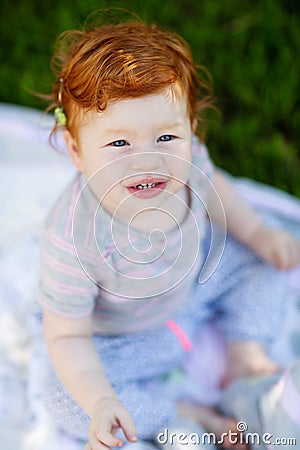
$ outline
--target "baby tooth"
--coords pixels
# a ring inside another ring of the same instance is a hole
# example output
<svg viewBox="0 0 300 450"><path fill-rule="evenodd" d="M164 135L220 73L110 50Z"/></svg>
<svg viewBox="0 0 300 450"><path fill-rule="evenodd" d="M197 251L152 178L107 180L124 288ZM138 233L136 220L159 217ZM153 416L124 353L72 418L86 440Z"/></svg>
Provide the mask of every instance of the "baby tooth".
<svg viewBox="0 0 300 450"><path fill-rule="evenodd" d="M157 183L141 183L137 185L136 188L141 189L146 189L155 187Z"/></svg>

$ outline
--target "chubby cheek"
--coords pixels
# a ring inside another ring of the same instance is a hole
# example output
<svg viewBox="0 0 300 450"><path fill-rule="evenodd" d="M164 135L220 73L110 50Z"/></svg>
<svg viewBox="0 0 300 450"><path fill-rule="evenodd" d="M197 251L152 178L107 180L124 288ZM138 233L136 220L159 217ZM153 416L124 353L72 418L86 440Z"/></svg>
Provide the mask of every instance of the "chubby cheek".
<svg viewBox="0 0 300 450"><path fill-rule="evenodd" d="M101 160L101 162L97 161L94 161L94 164L90 165L85 172L85 177L88 182L89 186L99 200L110 196L115 193L117 188L119 184L124 178L124 171L120 162L116 160L111 161Z"/></svg>
<svg viewBox="0 0 300 450"><path fill-rule="evenodd" d="M173 178L176 185L181 187L187 183L190 176L191 168L191 158L189 154L190 153L186 153L186 156L182 156L179 158L172 158L171 163L169 166L170 167Z"/></svg>
<svg viewBox="0 0 300 450"><path fill-rule="evenodd" d="M185 170L187 171L180 171L180 173L176 175L174 173L174 180L173 184L175 193L179 192L182 188L188 184L188 183L190 172L190 171Z"/></svg>

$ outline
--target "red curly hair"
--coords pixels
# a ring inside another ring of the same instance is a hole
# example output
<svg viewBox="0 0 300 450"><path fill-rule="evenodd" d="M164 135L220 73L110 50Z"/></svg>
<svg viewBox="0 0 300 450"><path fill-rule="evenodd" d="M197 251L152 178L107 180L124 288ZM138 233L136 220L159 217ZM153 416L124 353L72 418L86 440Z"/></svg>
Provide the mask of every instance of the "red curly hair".
<svg viewBox="0 0 300 450"><path fill-rule="evenodd" d="M175 33L160 29L156 24L148 25L142 22L128 22L126 23L100 25L86 31L66 31L58 40L57 51L53 58L53 67L57 77L51 96L52 102L49 110L57 106L61 106L67 118L67 127L75 137L77 128L82 120L84 112L89 110L104 111L109 102L139 97L160 92L167 88L171 88L173 95L185 95L187 100L187 109L191 122L196 118L200 119L201 126L199 136L204 138L205 126L202 112L210 105L211 94L210 85L205 78L210 78L206 70L202 68L207 76L200 79L188 45L180 36ZM52 133L56 132L59 126L57 122ZM60 96L61 105L57 104Z"/></svg>

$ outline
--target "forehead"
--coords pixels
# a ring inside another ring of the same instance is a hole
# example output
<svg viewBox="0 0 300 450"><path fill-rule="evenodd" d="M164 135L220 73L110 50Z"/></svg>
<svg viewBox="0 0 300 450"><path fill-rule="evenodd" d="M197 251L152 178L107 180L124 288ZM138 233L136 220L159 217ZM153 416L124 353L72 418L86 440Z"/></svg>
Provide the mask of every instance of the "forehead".
<svg viewBox="0 0 300 450"><path fill-rule="evenodd" d="M174 92L171 88L158 93L141 97L126 99L115 101L110 101L107 107L103 112L91 111L87 111L81 125L88 127L96 123L104 125L116 125L122 123L126 124L134 120L137 126L153 122L163 123L165 122L172 123L172 121L185 121L188 116L188 110L186 97Z"/></svg>

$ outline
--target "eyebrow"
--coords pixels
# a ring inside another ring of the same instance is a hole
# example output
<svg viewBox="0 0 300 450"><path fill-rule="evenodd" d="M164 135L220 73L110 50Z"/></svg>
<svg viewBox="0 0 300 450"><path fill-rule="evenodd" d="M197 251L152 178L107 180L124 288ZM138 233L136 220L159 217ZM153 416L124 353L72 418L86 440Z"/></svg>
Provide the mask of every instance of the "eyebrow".
<svg viewBox="0 0 300 450"><path fill-rule="evenodd" d="M158 130L169 129L182 128L183 125L182 122L176 122L174 123L168 124L164 124L158 128L160 129Z"/></svg>
<svg viewBox="0 0 300 450"><path fill-rule="evenodd" d="M120 129L114 128L116 129L107 129L105 130L105 134L121 134L128 133L128 130L126 129Z"/></svg>
<svg viewBox="0 0 300 450"><path fill-rule="evenodd" d="M174 123L168 124L163 124L157 129L160 131L167 129L171 129L182 128L183 125L182 122L178 122ZM108 129L104 132L107 134L110 134L115 135L113 134L118 134L123 135L121 134L126 134L130 131L127 129L121 129L118 128L114 129Z"/></svg>

